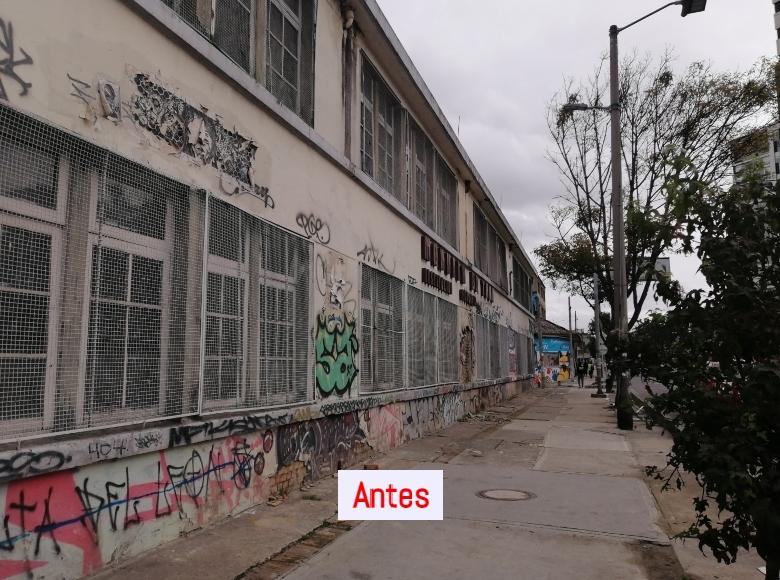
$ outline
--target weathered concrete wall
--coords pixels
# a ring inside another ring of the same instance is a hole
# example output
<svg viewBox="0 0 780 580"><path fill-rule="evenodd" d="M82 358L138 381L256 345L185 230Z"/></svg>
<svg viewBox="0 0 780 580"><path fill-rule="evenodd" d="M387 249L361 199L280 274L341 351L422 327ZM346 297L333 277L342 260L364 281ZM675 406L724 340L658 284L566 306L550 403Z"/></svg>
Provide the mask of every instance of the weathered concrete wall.
<svg viewBox="0 0 780 580"><path fill-rule="evenodd" d="M0 578L78 578L268 500L269 496L295 489L306 479L323 478L360 461L373 451L382 452L450 425L468 413L474 413L514 396L528 383L512 382L471 389L453 389L434 395L265 428L261 424L274 425L274 419L258 417L201 423L132 436L133 443L107 439L84 440L88 453L118 458L69 469L68 445L51 444L50 449L0 459L0 465L43 469L46 464L53 472L14 480L0 486ZM136 452L162 444L165 448L132 456L128 445ZM365 406L382 401L365 400Z"/></svg>

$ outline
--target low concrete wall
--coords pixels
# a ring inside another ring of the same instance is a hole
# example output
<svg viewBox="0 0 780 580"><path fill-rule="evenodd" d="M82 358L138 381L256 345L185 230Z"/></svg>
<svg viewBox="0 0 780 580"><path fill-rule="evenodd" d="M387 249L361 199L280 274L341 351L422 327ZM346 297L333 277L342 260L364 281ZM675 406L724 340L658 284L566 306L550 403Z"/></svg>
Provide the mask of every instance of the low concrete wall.
<svg viewBox="0 0 780 580"><path fill-rule="evenodd" d="M266 501L271 496L297 488L304 480L323 478L360 461L374 451L383 452L451 425L468 413L478 412L531 388L530 380L476 385L454 385L358 399L270 415L231 417L51 443L45 447L0 452L0 503L4 527L0 530L0 578L78 578Z"/></svg>

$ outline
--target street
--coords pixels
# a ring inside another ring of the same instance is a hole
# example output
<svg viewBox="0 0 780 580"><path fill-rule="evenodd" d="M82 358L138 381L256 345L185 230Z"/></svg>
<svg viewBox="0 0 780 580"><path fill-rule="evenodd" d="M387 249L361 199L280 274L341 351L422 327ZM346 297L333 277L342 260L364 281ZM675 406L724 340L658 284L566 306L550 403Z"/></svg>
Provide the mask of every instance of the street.
<svg viewBox="0 0 780 580"><path fill-rule="evenodd" d="M278 507L265 506L191 537L183 538L101 578L141 580L152 574L175 580L206 574L211 578L256 580L283 577L293 580L320 579L475 578L654 580L687 578L759 579L756 567L762 564L753 554L741 555L738 563L728 569L700 555L694 543L683 544L669 539L690 521L692 489L676 494L659 494L657 485L644 477L642 466L663 460L670 441L657 430L648 432L640 424L632 434L616 430L613 413L587 389L563 387L533 390L431 436L421 438L365 462L383 469L444 469L444 521L420 522L336 522L336 480L331 477L295 494ZM479 497L480 491L505 490L493 493L499 500Z"/></svg>

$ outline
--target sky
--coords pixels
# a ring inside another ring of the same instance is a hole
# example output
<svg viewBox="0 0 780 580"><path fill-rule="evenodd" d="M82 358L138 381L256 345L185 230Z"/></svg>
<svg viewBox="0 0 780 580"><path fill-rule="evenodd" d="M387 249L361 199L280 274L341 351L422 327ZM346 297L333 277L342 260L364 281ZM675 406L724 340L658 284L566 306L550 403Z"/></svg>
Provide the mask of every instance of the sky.
<svg viewBox="0 0 780 580"><path fill-rule="evenodd" d="M665 4L663 0L431 0L377 0L388 19L452 126L458 129L460 140L529 254L541 244L550 240L553 232L548 209L563 191L558 174L546 155L553 145L546 126L546 107L555 93L561 90L564 78L585 78L608 49L608 32L610 24L624 25ZM679 6L670 8L620 34L620 53L638 52L657 55L672 47L681 66L696 61L708 61L719 70L746 70L761 57L776 55L773 2L769 0L709 0L706 12L681 18ZM704 285L695 259L672 255L672 274L688 289ZM555 291L547 281L547 319L568 326L568 296ZM578 328L586 328L594 315L582 298L572 298L572 310L578 314Z"/></svg>

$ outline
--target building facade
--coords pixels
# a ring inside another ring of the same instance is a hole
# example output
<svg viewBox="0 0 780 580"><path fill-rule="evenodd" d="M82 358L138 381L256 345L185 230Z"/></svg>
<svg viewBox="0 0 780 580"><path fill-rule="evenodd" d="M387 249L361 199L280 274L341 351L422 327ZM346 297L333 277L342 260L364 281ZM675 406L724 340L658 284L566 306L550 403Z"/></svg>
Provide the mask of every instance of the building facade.
<svg viewBox="0 0 780 580"><path fill-rule="evenodd" d="M75 578L89 574L288 491L306 479L322 478L367 456L447 426L463 416L529 388L534 361L535 312L544 311L544 287L520 243L374 0L83 0L78 3L7 0L0 8L0 489L0 577Z"/></svg>
<svg viewBox="0 0 780 580"><path fill-rule="evenodd" d="M731 144L734 159L733 168L735 179L739 180L746 171L758 169L768 182L775 183L780 179L780 124L776 123L757 129L738 139L734 140Z"/></svg>

